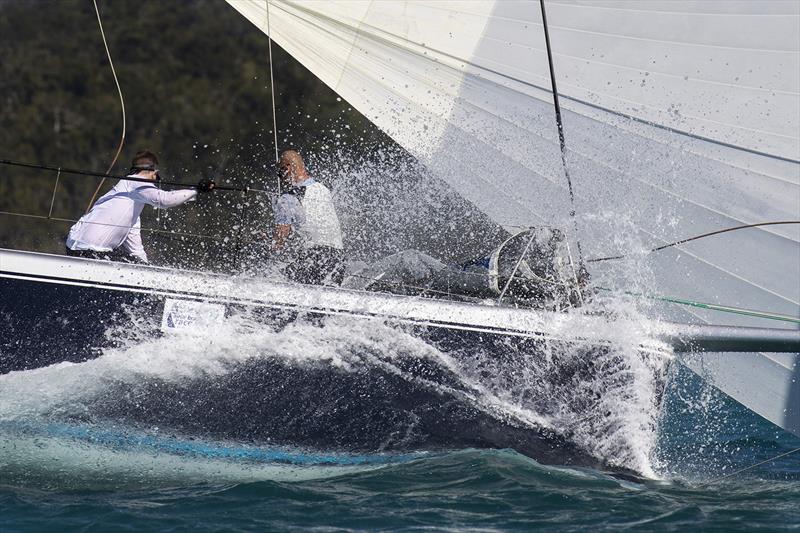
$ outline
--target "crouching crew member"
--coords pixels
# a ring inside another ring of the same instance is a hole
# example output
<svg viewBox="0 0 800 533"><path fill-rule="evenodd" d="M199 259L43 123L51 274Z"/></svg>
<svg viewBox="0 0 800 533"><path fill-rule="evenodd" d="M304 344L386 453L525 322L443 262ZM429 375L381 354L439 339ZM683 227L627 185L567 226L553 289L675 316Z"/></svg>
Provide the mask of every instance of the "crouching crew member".
<svg viewBox="0 0 800 533"><path fill-rule="evenodd" d="M141 151L133 158L131 168L128 176L153 181L149 183L121 179L110 191L97 200L90 210L73 225L66 240L67 255L100 259L147 263L148 259L142 243L140 214L146 204L162 209L174 207L195 199L198 192L209 192L214 189L214 182L210 180L203 180L198 183L196 190L188 190L164 191L155 186L155 182L158 178L158 158L153 152Z"/></svg>
<svg viewBox="0 0 800 533"><path fill-rule="evenodd" d="M329 279L336 284L341 283L343 268L343 246L341 229L329 189L309 176L301 155L296 150L286 150L281 154L279 165L282 193L274 203L274 218L273 249L283 255L290 262L284 271L288 278L299 283L320 284Z"/></svg>

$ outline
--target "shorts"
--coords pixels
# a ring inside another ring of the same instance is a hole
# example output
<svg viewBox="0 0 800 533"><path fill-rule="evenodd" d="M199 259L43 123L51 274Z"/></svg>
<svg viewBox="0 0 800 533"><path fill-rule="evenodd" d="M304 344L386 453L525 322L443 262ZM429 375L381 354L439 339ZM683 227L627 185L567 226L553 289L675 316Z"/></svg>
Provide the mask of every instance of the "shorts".
<svg viewBox="0 0 800 533"><path fill-rule="evenodd" d="M111 251L79 250L73 250L67 247L66 252L67 256L99 260L112 261L139 264L148 264L140 258L118 249Z"/></svg>
<svg viewBox="0 0 800 533"><path fill-rule="evenodd" d="M321 285L328 277L335 284L341 284L344 273L343 254L342 250L325 246L317 246L298 251L296 259L283 270L284 274L291 280L299 283Z"/></svg>

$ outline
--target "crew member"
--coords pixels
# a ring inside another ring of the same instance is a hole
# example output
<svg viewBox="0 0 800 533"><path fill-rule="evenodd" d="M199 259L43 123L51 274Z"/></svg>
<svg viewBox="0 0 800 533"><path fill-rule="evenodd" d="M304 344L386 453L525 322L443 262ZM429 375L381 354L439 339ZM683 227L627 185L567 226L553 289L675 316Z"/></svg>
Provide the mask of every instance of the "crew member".
<svg viewBox="0 0 800 533"><path fill-rule="evenodd" d="M274 218L273 249L288 258L291 263L283 270L289 279L302 283L321 284L330 276L330 281L341 283L343 248L341 229L329 189L309 176L301 154L295 150L286 150L280 155L279 168L282 191L274 206Z"/></svg>
<svg viewBox="0 0 800 533"><path fill-rule="evenodd" d="M150 182L133 181L122 179L107 193L100 198L81 219L72 226L66 240L67 255L101 259L119 260L128 262L147 263L148 259L142 243L140 214L146 204L159 208L171 208L195 199L198 192L209 192L214 189L215 183L211 180L201 180L193 190L164 191L155 186L158 175L158 157L150 151L139 151L133 159L128 177L149 180Z"/></svg>

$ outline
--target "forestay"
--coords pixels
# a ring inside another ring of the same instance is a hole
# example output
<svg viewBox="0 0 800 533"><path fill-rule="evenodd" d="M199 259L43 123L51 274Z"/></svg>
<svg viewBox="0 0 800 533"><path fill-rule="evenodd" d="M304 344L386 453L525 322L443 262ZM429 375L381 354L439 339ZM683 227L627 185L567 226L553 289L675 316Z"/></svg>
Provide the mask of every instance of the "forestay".
<svg viewBox="0 0 800 533"><path fill-rule="evenodd" d="M742 224L800 218L800 7L796 1L692 0L545 0L568 149L567 158L575 190L580 235L586 256L626 253L708 231ZM559 148L539 1L344 1L228 0L230 4L451 186L497 222L507 227L550 224L568 228L569 201ZM641 258L652 289L666 294L799 316L800 310L800 227L785 225L739 231L690 243ZM629 285L633 280L618 270L611 275L595 265L594 278ZM733 315L712 317L716 323L763 325L755 319ZM796 380L797 364L780 362L783 387ZM708 321L706 311L671 318ZM781 409L767 417L780 423Z"/></svg>

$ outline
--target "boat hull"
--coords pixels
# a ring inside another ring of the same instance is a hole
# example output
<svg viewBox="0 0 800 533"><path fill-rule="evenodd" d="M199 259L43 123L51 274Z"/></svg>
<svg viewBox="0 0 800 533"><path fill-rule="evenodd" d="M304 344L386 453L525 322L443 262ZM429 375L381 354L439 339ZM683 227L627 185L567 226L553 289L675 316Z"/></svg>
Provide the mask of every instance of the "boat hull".
<svg viewBox="0 0 800 533"><path fill-rule="evenodd" d="M425 299L406 309L391 306L408 304L389 295L355 295L374 299L360 305L340 306L354 295L337 289L307 288L318 293L288 302L280 291L295 290L291 286L248 279L230 285L230 277L16 252L20 269L9 273L7 260L0 278L2 340L0 346L0 373L29 371L64 362L82 363L162 338L157 348L168 351L174 323L175 304L190 303L195 314L212 316L199 328L194 323L180 333L203 338L218 332L221 306L225 320L243 319L277 336L289 327L300 328L296 334L325 339L326 330L354 323L395 332L398 342L419 341L410 348L399 349L389 340L381 351L356 342L343 364L306 353L302 364L263 345L264 352L226 362L224 373L198 372L178 381L156 376L138 380L109 380L102 401L90 400L91 417L166 428L182 434L355 452L436 450L469 447L512 448L542 462L628 471L626 466L612 465L572 439L573 428L553 426L546 416L535 419L505 404L523 405L545 414L563 410L565 400L574 412L589 412L598 398L585 396L550 397L553 390L570 391L570 383L590 383L606 370L594 361L609 362L608 347L580 339L559 338L550 332L499 327L506 310L489 308L488 316L469 316L469 305L444 303L437 316L425 314ZM557 375L537 376L551 388L520 387L522 398L500 398L503 392L521 386L514 376L530 366L531 359L541 354L569 354ZM482 381L494 382L494 388L484 389ZM535 314L527 324L538 324Z"/></svg>

